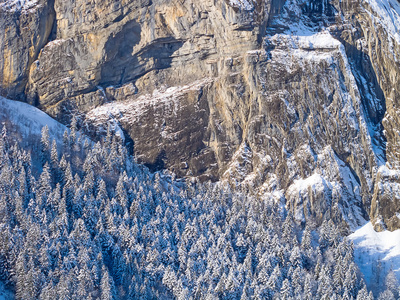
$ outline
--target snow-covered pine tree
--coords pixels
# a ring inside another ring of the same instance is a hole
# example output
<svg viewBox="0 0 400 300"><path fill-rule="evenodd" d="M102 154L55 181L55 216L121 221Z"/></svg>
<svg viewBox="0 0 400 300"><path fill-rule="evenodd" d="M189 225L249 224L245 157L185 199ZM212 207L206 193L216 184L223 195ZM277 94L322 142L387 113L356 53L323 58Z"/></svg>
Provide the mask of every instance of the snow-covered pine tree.
<svg viewBox="0 0 400 300"><path fill-rule="evenodd" d="M40 146L41 144L40 153L40 157L42 165L44 166L46 162L48 162L50 158L50 140L49 129L47 125L46 126L42 128L41 135L41 139Z"/></svg>

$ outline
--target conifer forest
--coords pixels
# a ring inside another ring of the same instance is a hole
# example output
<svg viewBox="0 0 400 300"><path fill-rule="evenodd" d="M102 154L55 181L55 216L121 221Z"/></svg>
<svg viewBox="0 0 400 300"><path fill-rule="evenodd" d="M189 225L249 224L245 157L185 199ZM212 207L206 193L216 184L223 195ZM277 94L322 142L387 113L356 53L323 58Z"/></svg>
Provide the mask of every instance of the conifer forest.
<svg viewBox="0 0 400 300"><path fill-rule="evenodd" d="M49 128L43 127L41 139L33 143L30 149L24 149L8 135L6 126L1 132L0 147L0 278L8 289L15 291L16 299L289 299L374 299L374 295L367 289L354 259L353 246L332 221L325 221L318 227L313 223L298 224L280 203L259 200L226 184L176 179L173 173L161 172L151 173L146 166L138 165L111 129L100 142L94 143L79 133L73 125L70 131L66 131L61 145L49 140ZM379 299L397 299L400 289L392 271L383 280L385 289L380 292Z"/></svg>

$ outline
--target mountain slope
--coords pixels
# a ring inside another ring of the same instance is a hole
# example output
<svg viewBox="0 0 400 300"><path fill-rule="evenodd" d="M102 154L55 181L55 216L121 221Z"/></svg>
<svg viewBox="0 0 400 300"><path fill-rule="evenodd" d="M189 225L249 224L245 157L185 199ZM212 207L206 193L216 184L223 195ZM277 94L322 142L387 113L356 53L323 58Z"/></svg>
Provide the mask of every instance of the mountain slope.
<svg viewBox="0 0 400 300"><path fill-rule="evenodd" d="M297 223L291 213L278 203L265 199L259 199L241 191L236 191L224 182L203 184L195 179L183 181L166 172L152 173L129 156L120 138L109 131L106 137L91 147L78 142L79 137L73 128L66 135L62 146L50 150L44 133L41 139L41 156L27 155L26 150L35 150L32 143L28 149L21 148L15 135L10 136L3 129L0 139L0 298L12 299L12 293L16 299L169 299L193 298L230 299L257 298L263 299L288 298L325 299L329 297L344 298L369 295L362 276L355 264L352 244L342 236L340 227L326 220L319 227L310 220L305 221L305 227ZM384 292L398 294L394 287L389 287ZM3 281L10 292L3 291ZM34 170L34 165L40 165L40 171Z"/></svg>
<svg viewBox="0 0 400 300"><path fill-rule="evenodd" d="M153 170L170 169L180 177L195 176L203 180L226 180L263 198L285 203L300 223L310 220L320 225L325 220L331 220L347 229L354 229L370 218L377 230L400 228L399 169L400 165L399 104L400 4L394 0L343 1L330 0L191 1L105 1L97 2L51 0L5 2L1 4L0 32L3 37L0 41L0 93L33 104L65 124L69 123L73 114L79 115L80 127L94 138L105 132L109 121L123 135L140 163L144 163Z"/></svg>
<svg viewBox="0 0 400 300"><path fill-rule="evenodd" d="M400 237L400 230L393 231L375 232L371 223L367 223L349 236L349 239L353 241L355 245L355 260L364 276L365 281L368 287L373 290L382 290L386 276L391 269L397 275L397 280L400 280L400 247L399 243Z"/></svg>
<svg viewBox="0 0 400 300"><path fill-rule="evenodd" d="M51 139L54 139L61 144L63 135L65 130L68 130L67 127L58 122L42 111L26 103L15 101L0 97L0 123L7 123L7 128L11 128L13 130L13 134L20 135L20 140L25 142L36 139L40 139L42 127L49 126L49 134Z"/></svg>

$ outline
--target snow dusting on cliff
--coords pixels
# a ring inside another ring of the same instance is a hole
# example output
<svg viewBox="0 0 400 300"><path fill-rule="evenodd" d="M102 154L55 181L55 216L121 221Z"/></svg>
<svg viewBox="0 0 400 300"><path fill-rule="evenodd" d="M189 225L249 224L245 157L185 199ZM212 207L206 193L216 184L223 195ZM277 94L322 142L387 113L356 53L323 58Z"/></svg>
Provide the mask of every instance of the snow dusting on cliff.
<svg viewBox="0 0 400 300"><path fill-rule="evenodd" d="M366 0L365 3L368 3L376 15L374 18L375 20L388 30L388 31L399 44L400 40L400 4L395 0Z"/></svg>
<svg viewBox="0 0 400 300"><path fill-rule="evenodd" d="M38 0L0 0L0 7L6 10L27 10L33 8L38 2Z"/></svg>
<svg viewBox="0 0 400 300"><path fill-rule="evenodd" d="M361 227L348 237L354 242L355 250L355 260L364 276L367 285L371 287L375 286L383 285L386 276L391 267L399 281L400 279L400 229L393 232L388 231L380 232L375 231L371 222L369 222Z"/></svg>
<svg viewBox="0 0 400 300"><path fill-rule="evenodd" d="M254 6L252 2L253 1L245 0L230 0L230 2L229 2L231 6L239 8L242 10L251 10L255 7Z"/></svg>

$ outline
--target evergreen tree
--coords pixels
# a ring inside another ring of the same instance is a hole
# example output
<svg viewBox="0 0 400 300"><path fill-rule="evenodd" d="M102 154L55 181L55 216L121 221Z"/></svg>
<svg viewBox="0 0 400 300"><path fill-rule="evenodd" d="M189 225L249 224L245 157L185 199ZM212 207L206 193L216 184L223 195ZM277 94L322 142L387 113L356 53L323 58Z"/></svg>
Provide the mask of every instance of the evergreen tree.
<svg viewBox="0 0 400 300"><path fill-rule="evenodd" d="M47 125L46 126L42 128L41 135L41 145L40 156L42 164L43 165L47 162L49 161L50 155L50 142L49 129Z"/></svg>
<svg viewBox="0 0 400 300"><path fill-rule="evenodd" d="M73 114L70 126L69 143L70 146L73 151L77 150L76 149L77 139L77 121L78 123L77 116Z"/></svg>
<svg viewBox="0 0 400 300"><path fill-rule="evenodd" d="M304 299L306 300L310 300L314 298L312 283L311 275L309 274L308 273L305 279L304 290Z"/></svg>
<svg viewBox="0 0 400 300"><path fill-rule="evenodd" d="M50 156L51 165L54 170L58 169L58 163L59 163L57 147L56 141L53 139Z"/></svg>
<svg viewBox="0 0 400 300"><path fill-rule="evenodd" d="M45 209L48 205L49 197L52 190L52 178L49 165L46 163L43 168L43 170L40 176L38 184L37 199L38 204L40 209Z"/></svg>
<svg viewBox="0 0 400 300"><path fill-rule="evenodd" d="M387 290L391 291L396 299L399 297L399 293L398 295L399 289L399 284L395 274L391 268L386 277L385 284Z"/></svg>
<svg viewBox="0 0 400 300"><path fill-rule="evenodd" d="M362 289L360 289L357 295L357 296L356 300L368 300L368 292L366 286L364 285Z"/></svg>
<svg viewBox="0 0 400 300"><path fill-rule="evenodd" d="M282 284L282 286L280 292L280 299L285 300L292 299L293 295L293 293L292 288L288 279L285 279Z"/></svg>
<svg viewBox="0 0 400 300"><path fill-rule="evenodd" d="M394 295L390 290L386 289L384 292L380 293L379 298L378 296L378 300L396 300L395 296Z"/></svg>

